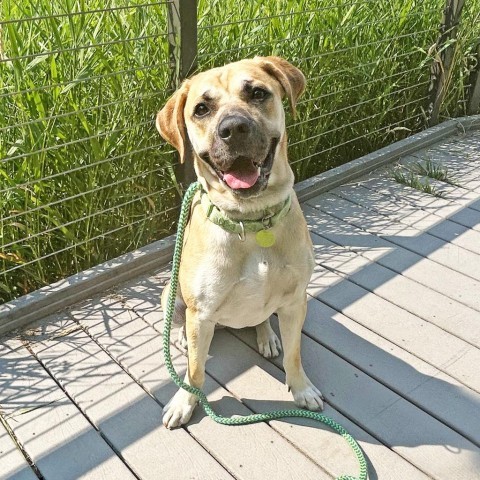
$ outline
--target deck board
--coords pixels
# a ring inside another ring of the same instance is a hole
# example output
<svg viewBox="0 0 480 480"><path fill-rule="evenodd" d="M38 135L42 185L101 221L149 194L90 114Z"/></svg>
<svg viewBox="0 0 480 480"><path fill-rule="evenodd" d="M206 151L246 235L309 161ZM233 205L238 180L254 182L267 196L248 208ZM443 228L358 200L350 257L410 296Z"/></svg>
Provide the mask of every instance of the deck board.
<svg viewBox="0 0 480 480"><path fill-rule="evenodd" d="M478 392L480 388L480 381L476 366L480 360L480 350L476 347L436 326L433 322L425 322L422 318L376 294L375 290L381 279L375 276L376 266L366 265L359 257L343 251L334 244L329 245L337 253L332 261L330 252L324 253L329 242L314 236L316 256L318 265L309 288L309 293L330 306L346 314L368 328L376 331L381 335L434 365L453 375ZM423 310L423 305L419 308L412 304L410 311ZM395 284L387 296L395 297ZM417 292L412 281L410 295ZM445 306L444 315L448 316L448 302ZM424 338L430 338L429 344L424 344ZM381 286L388 290L386 282ZM361 270L361 275L354 275ZM393 299L401 298L401 294ZM421 331L422 335L417 334Z"/></svg>
<svg viewBox="0 0 480 480"><path fill-rule="evenodd" d="M465 438L391 390L378 381L356 368L304 334L303 341L303 361L306 372L314 383L321 386L329 403L342 412L347 412L360 427L367 428L372 435L419 469L434 478L443 479L455 479L474 478L474 474L478 473L478 447ZM477 462L472 464L468 462L462 463L458 461L458 451L464 452L465 456ZM224 342L225 352L232 351L236 344ZM451 452L445 451L445 444L453 447ZM280 365L280 360L275 358L274 363ZM250 344L254 346L254 340L251 336Z"/></svg>
<svg viewBox="0 0 480 480"><path fill-rule="evenodd" d="M480 232L474 230L467 227L460 228L461 225L445 217L423 210L419 210L417 206L412 206L400 199L396 199L392 201L391 197L385 194L373 192L360 184L359 186L339 188L332 190L332 192L344 199L355 203L375 213L390 219L401 224L411 227L416 230L432 235L446 242L470 251L475 254L480 254Z"/></svg>
<svg viewBox="0 0 480 480"><path fill-rule="evenodd" d="M187 429L223 465L227 465L236 478L249 479L262 479L268 474L276 477L313 479L330 478L319 467L302 455L279 435L265 424L259 424L228 429L211 421L198 409ZM128 314L128 309L118 309L120 304L108 301L86 306L82 309L72 311L72 315L82 324L95 339L136 378L144 384L155 398L163 405L169 400L176 389L172 388L166 368L159 365L162 354L162 335L140 318ZM205 387L211 401L218 404L217 410L221 415L229 416L234 414L245 415L253 413L209 375ZM179 374L184 375L186 367L186 358L177 350L173 349L173 357ZM109 329L113 335L106 335L105 322L112 320ZM264 465L263 458L270 457L272 464ZM158 413L155 418L160 421L161 417ZM207 478L199 474L200 479ZM300 472L296 470L301 465Z"/></svg>
<svg viewBox="0 0 480 480"><path fill-rule="evenodd" d="M319 301L309 301L308 306L307 319L304 330L309 337L330 350L426 412L438 419L479 446L479 419L477 413L480 407L480 396L467 387L416 356ZM451 415L451 407L454 404L459 415Z"/></svg>
<svg viewBox="0 0 480 480"><path fill-rule="evenodd" d="M396 182L386 176L378 176L377 175L359 180L364 187L405 202L419 209L436 214L435 215L463 225L474 231L480 231L480 211L474 208L477 202L469 199L465 199L457 195L449 195L444 198L440 198L429 195L412 188Z"/></svg>
<svg viewBox="0 0 480 480"><path fill-rule="evenodd" d="M2 470L0 473L0 479L5 480L13 477L18 480L36 480L37 477L10 435L4 425L0 424L0 454Z"/></svg>
<svg viewBox="0 0 480 480"><path fill-rule="evenodd" d="M359 227L340 220L323 212L317 211L311 217L310 225L314 232L367 258L395 272L468 307L480 313L480 297L477 293L480 289L480 282L452 270L417 254L396 245L385 239L367 232ZM477 323L475 314L472 318L472 326ZM308 212L308 206L303 209ZM451 328L455 328L455 323Z"/></svg>
<svg viewBox="0 0 480 480"><path fill-rule="evenodd" d="M231 478L210 456L204 455L203 449L182 429L171 432L166 431L161 422L161 406L149 395L98 345L90 338L77 322L65 315L50 319L39 332L31 332L27 339L39 359L60 383L66 392L121 456L134 473L141 478L155 480L161 477L175 479L178 465L184 465L185 477L208 479Z"/></svg>
<svg viewBox="0 0 480 480"><path fill-rule="evenodd" d="M19 341L11 340L0 343L0 404L4 418L43 476L49 480L116 478L135 479L133 475L110 447L92 426L82 413L36 360ZM3 471L3 456L0 460L1 471Z"/></svg>
<svg viewBox="0 0 480 480"><path fill-rule="evenodd" d="M463 135L454 135L399 159L404 168L425 160L446 167L455 184L429 180L443 196L439 198L393 181L390 165L303 202L302 206L311 232L317 264L308 289L308 308L302 343L305 370L326 396L325 412L354 434L368 458L370 480L475 480L480 470L480 359L480 130ZM168 432L161 424L161 410L176 390L163 363L161 292L171 273L168 264L157 269L39 321L29 328L0 338L0 467L0 479L33 480L39 471L45 480L92 479L242 479L331 479L341 474L356 474L357 464L345 441L326 427L304 419L290 419L240 427L225 427L214 423L198 408L188 426ZM234 330L217 330L209 354L205 391L219 413L240 415L294 407L285 385L281 357L268 361L257 352L254 329ZM186 370L186 355L173 343L173 361L180 374Z"/></svg>
<svg viewBox="0 0 480 480"><path fill-rule="evenodd" d="M382 272L378 265L361 261L349 266L350 261L362 259L358 256L349 259L335 257L335 261L321 259L321 255L316 255L322 265L343 273L345 277L328 270L315 274L315 282L320 278L321 285L315 288L312 284L310 293L335 309L343 312L354 320L406 350L412 352L418 357L455 377L466 386L478 393L478 371L472 355L476 358L480 351L474 341L468 341L467 330L464 334L466 341L436 326L437 319L425 322L419 313L415 315L411 312L420 312L426 318L438 311L440 326L458 314L451 308L450 301L446 301L432 292L431 302L432 310L423 301L410 305L411 313L394 304L404 295L423 292L421 288L406 279L403 285L398 276L392 278L391 272ZM432 339L429 344L424 345L424 338ZM355 303L355 307L343 305ZM404 291L398 288L399 282ZM392 302L384 301L390 297ZM438 307L435 300L439 302Z"/></svg>
<svg viewBox="0 0 480 480"><path fill-rule="evenodd" d="M422 284L410 277L398 274L398 272L375 261L380 257L374 255L366 256L364 250L356 248L350 240L353 235L342 234L343 230L338 228L338 222L334 222L332 227L332 219L327 216L319 216L318 212L305 207L304 212L308 220L313 238L316 244L317 260L319 264L331 269L338 273L346 276L349 280L413 314L428 321L451 334L480 348L480 325L478 311ZM411 302L413 291L423 300L420 302ZM455 323L451 322L452 317L458 319ZM389 251L388 255L394 256L395 252ZM372 238L372 247L376 238ZM356 231L349 229L352 234ZM383 249L377 255L382 254Z"/></svg>
<svg viewBox="0 0 480 480"><path fill-rule="evenodd" d="M242 378L235 378L235 373L230 373L230 377L234 377L235 384L222 382L235 396L240 398L254 413L283 408L292 408L290 397L283 383L283 373L278 369L272 369L271 364L258 354L253 342L253 350L244 355L233 355L242 360ZM332 474L339 474L338 468L339 462L350 466L351 472L355 473L355 463L347 446L340 438L324 428L311 428L312 422L296 420L294 428L284 422L269 422L280 434L315 461L323 465ZM423 474L386 448L366 432L350 422L339 412L330 407L326 413L356 434L369 457L374 459L377 474L382 473L382 478L386 478L393 473L399 476L401 472L409 472L409 478L427 478ZM150 290L142 289L140 301L137 287L133 285L122 289L122 297L127 305L144 302L158 316L159 303L158 292L155 288ZM212 344L211 358L207 364L207 373L211 373L219 381L231 372L233 366L224 362L225 354L220 350L222 342ZM219 330L216 337L224 338ZM365 442L361 442L364 437L369 439ZM269 392L267 401L265 391ZM148 284L144 280L140 284ZM161 273L157 278L162 278Z"/></svg>
<svg viewBox="0 0 480 480"><path fill-rule="evenodd" d="M480 257L469 251L433 236L418 229L402 224L390 219L386 216L376 213L363 206L330 193L309 200L307 203L340 219L364 229L368 232L378 236L406 249L440 264L454 271L470 277L475 280L480 281Z"/></svg>

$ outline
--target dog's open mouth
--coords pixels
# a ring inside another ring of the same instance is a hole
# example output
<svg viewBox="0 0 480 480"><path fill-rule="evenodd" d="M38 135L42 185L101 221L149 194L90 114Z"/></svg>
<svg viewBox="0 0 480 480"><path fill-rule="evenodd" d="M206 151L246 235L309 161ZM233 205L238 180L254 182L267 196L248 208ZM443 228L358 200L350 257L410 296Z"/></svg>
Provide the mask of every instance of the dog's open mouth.
<svg viewBox="0 0 480 480"><path fill-rule="evenodd" d="M239 192L246 192L259 184L259 186L265 188L272 168L276 149L279 139L273 138L267 155L261 162L244 156L238 156L228 170L224 171L218 169L209 162L218 176L231 190Z"/></svg>
<svg viewBox="0 0 480 480"><path fill-rule="evenodd" d="M227 171L221 173L223 176L223 180L230 188L235 190L240 189L247 189L255 185L261 173L261 167L255 162L245 157L238 157L234 162L231 168Z"/></svg>

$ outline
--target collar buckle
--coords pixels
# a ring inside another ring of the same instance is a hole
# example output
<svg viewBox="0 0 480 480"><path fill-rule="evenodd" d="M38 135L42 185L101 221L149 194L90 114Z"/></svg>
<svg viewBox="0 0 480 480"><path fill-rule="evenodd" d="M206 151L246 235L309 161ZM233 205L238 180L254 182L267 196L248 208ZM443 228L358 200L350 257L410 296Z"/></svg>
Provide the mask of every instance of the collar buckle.
<svg viewBox="0 0 480 480"><path fill-rule="evenodd" d="M265 230L266 230L272 227L272 218L275 216L273 215L275 214L271 213L262 218L261 221Z"/></svg>

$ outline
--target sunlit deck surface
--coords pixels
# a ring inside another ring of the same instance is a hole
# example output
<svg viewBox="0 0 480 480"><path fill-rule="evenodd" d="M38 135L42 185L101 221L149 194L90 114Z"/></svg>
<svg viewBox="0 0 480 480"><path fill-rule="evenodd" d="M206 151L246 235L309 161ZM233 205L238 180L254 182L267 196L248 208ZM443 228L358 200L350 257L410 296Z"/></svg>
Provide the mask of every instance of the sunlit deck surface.
<svg viewBox="0 0 480 480"><path fill-rule="evenodd" d="M427 160L444 165L453 184L431 180L440 198L396 182L387 167L302 203L315 247L317 266L308 290L309 301L302 346L305 371L326 396L325 414L339 422L358 440L368 458L370 479L415 479L464 480L480 478L480 130L454 136L400 159L405 165ZM32 327L0 338L0 478L5 479L186 479L215 480L236 478L246 480L329 479L341 474L356 474L358 468L351 450L341 437L316 422L290 419L248 426L228 427L215 424L198 408L188 426L170 432L161 425L162 409L176 389L169 378L162 356L162 314L158 298L170 273L168 265L42 320ZM206 392L221 415L241 414L294 407L284 381L281 359L267 360L257 353L254 330L235 331L226 329L216 331L207 365ZM187 358L175 345L172 350L176 368L184 373Z"/></svg>

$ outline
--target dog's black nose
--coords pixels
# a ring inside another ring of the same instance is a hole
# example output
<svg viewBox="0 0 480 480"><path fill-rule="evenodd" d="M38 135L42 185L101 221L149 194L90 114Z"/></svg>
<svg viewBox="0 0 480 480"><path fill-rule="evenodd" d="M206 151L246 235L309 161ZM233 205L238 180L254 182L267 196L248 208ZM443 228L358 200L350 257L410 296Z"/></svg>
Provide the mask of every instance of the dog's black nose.
<svg viewBox="0 0 480 480"><path fill-rule="evenodd" d="M226 117L221 120L217 128L218 135L226 143L242 141L246 139L250 133L252 129L253 122L246 117L239 115L232 115Z"/></svg>

